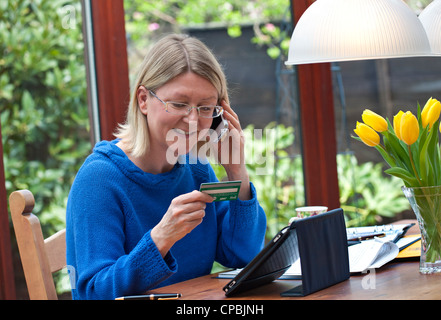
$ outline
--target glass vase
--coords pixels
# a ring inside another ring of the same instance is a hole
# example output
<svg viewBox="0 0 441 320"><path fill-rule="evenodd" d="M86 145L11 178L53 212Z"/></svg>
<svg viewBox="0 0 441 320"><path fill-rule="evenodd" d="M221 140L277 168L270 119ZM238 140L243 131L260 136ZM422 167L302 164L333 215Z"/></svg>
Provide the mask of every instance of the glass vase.
<svg viewBox="0 0 441 320"><path fill-rule="evenodd" d="M412 208L416 216L419 226L421 234L421 242L420 273L424 274L441 273L441 186L435 186L433 187L415 187L413 188L401 187Z"/></svg>

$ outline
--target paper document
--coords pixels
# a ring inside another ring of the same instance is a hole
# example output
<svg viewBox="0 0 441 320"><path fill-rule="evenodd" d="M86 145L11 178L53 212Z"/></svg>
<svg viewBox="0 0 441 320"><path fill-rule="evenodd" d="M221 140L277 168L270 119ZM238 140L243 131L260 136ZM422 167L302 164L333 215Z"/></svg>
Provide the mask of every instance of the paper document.
<svg viewBox="0 0 441 320"><path fill-rule="evenodd" d="M363 272L365 270L371 268L379 268L388 262L396 258L399 252L399 249L396 243L389 241L383 241L379 238L363 241L359 244L348 247L350 270L351 273Z"/></svg>
<svg viewBox="0 0 441 320"><path fill-rule="evenodd" d="M379 268L388 262L396 258L399 252L399 247L394 243L390 241L383 241L377 238L375 239L363 241L359 244L348 247L349 261L350 273L358 273L370 268ZM287 279L297 277L301 275L301 271L300 258L289 268L283 276Z"/></svg>

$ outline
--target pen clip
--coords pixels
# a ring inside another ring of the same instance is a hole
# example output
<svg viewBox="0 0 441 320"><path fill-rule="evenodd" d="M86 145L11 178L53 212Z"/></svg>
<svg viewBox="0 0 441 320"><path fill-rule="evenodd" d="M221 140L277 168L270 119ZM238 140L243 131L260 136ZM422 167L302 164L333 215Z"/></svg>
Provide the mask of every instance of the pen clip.
<svg viewBox="0 0 441 320"><path fill-rule="evenodd" d="M165 297L159 297L155 300L176 300L182 297L182 294L178 293L176 294L171 295L173 296Z"/></svg>

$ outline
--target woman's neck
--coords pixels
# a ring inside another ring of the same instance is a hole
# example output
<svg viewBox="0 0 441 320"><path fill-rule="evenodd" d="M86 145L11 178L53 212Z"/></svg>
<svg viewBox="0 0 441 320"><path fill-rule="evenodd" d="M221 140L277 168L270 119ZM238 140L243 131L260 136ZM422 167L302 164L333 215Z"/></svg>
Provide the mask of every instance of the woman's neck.
<svg viewBox="0 0 441 320"><path fill-rule="evenodd" d="M158 174L168 172L172 170L175 164L176 163L170 163L167 158L165 153L157 151L150 149L145 155L138 157L134 157L127 149L125 145L122 141L118 141L117 145L127 156L133 163L143 171L149 173L154 174Z"/></svg>

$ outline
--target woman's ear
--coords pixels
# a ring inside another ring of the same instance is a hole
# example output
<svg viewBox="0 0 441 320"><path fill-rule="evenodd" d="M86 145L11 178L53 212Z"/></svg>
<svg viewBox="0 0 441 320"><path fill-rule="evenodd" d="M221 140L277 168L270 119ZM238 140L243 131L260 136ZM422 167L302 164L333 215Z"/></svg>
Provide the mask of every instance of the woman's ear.
<svg viewBox="0 0 441 320"><path fill-rule="evenodd" d="M147 100L148 102L149 95L149 91L143 86L139 86L137 93L138 106L139 106L141 112L145 115L147 115L148 105Z"/></svg>

